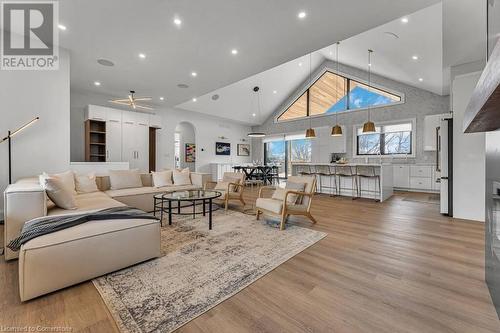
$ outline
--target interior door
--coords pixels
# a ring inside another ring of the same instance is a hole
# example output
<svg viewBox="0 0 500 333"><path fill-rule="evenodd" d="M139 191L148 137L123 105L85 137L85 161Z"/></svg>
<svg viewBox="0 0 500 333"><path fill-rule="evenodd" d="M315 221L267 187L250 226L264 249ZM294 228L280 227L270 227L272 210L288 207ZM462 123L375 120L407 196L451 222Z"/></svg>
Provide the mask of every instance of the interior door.
<svg viewBox="0 0 500 333"><path fill-rule="evenodd" d="M441 175L440 190L440 210L441 214L449 214L448 209L449 205L448 198L448 183L449 179L448 168L448 121L446 120L441 120L439 128L437 133L437 137L438 165L438 169Z"/></svg>
<svg viewBox="0 0 500 333"><path fill-rule="evenodd" d="M135 168L137 168L142 172L149 172L149 126L145 124L140 123L136 125L135 132L135 143L136 141L135 149L136 153L135 164Z"/></svg>

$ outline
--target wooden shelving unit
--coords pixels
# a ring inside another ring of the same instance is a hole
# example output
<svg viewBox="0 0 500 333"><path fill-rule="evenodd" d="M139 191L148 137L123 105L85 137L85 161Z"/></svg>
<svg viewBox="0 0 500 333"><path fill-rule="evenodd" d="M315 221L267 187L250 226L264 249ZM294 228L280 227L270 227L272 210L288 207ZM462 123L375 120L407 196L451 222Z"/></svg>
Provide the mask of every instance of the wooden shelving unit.
<svg viewBox="0 0 500 333"><path fill-rule="evenodd" d="M104 121L90 120L86 120L85 123L85 161L90 162L106 162L106 124Z"/></svg>

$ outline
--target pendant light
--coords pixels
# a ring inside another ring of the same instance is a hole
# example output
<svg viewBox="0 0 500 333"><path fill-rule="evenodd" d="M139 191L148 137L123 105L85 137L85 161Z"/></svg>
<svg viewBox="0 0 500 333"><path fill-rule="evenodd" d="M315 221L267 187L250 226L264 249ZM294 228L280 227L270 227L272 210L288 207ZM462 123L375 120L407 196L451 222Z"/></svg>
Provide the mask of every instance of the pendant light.
<svg viewBox="0 0 500 333"><path fill-rule="evenodd" d="M257 95L257 110L258 108L257 120L259 121L261 117L260 118L261 113L260 100L260 95L259 90L261 89L257 86L256 85L253 89L253 90ZM259 138L267 136L266 135L266 134L262 132L251 132L246 135L249 137Z"/></svg>
<svg viewBox="0 0 500 333"><path fill-rule="evenodd" d="M309 88L311 87L312 83L312 78L311 80L312 74L312 53L310 53L309 56L309 82L307 96L308 94L307 103L307 115L309 118L309 127L306 131L306 133L305 137L308 138L315 138L316 136L315 131L312 127L312 120L311 118L309 104L310 106L309 99Z"/></svg>
<svg viewBox="0 0 500 333"><path fill-rule="evenodd" d="M371 106L369 103L368 108L368 121L363 124L363 128L362 133L366 134L371 133L375 133L375 125L371 120ZM369 49L368 52L368 89L371 89L371 55L373 51L373 50Z"/></svg>
<svg viewBox="0 0 500 333"><path fill-rule="evenodd" d="M331 136L335 137L339 137L342 136L342 128L338 123L338 111L339 113L338 109L335 113L335 120L336 124L332 128L331 132ZM336 74L339 75L339 46L340 42L336 42ZM336 91L338 94L339 89L338 88L338 80L339 82L338 78L336 81L336 85L337 87Z"/></svg>

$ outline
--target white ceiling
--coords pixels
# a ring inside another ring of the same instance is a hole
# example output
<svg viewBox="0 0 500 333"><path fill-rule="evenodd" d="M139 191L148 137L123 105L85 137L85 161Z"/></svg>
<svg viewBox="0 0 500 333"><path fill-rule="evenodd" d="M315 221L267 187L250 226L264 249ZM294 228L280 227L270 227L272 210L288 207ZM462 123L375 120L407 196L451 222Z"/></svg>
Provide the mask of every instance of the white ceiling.
<svg viewBox="0 0 500 333"><path fill-rule="evenodd" d="M71 89L93 91L112 96L124 96L130 88L136 90L138 95L152 95L157 103L172 106L246 78L331 44L338 40L344 40L365 31L438 2L438 0L320 0L313 1L295 0L212 0L208 1L182 0L163 1L159 0L138 1L134 0L60 0L60 23L66 26L67 30L60 33L60 44L71 52ZM109 59L115 63L115 67L104 67L95 63L98 58ZM173 24L174 17L182 18L182 24L179 28ZM303 10L308 14L304 20L299 20L296 15ZM190 85L189 89L181 89L176 86L181 82ZM239 54L233 57L230 50L237 47ZM146 53L146 59L139 59L138 53ZM199 75L195 79L189 74L195 70ZM101 81L101 87L94 87L93 81ZM157 99L161 96L167 98L163 103Z"/></svg>
<svg viewBox="0 0 500 333"><path fill-rule="evenodd" d="M372 71L383 76L445 96L449 89L443 81L442 4L438 3L406 16L409 23L402 23L400 17L394 20L342 41L339 50L341 63L363 69L367 69L367 49L375 50L372 56ZM284 64L216 90L205 95L198 97L196 102L188 101L177 106L183 109L215 115L252 124L262 123L266 119L291 95L309 75L309 56L303 56ZM312 53L312 68L314 69L327 59L335 61L335 45L331 45ZM255 95L251 89L256 85L261 86L261 113L259 118ZM217 94L221 97L216 101L211 100L212 94ZM399 38L390 37L386 32L397 34ZM419 56L417 61L412 59L413 54ZM252 113L256 113L257 117L252 117ZM424 79L421 83L418 78Z"/></svg>

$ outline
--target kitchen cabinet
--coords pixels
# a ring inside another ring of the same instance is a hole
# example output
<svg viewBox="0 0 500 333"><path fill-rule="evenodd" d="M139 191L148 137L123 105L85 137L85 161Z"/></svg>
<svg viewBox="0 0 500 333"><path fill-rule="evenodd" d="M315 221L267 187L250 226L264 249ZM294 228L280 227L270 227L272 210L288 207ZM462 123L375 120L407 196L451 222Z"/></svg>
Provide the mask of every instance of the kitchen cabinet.
<svg viewBox="0 0 500 333"><path fill-rule="evenodd" d="M122 161L128 161L131 169L138 169L141 171L148 172L149 166L149 120L148 115L131 113L123 113L122 132Z"/></svg>
<svg viewBox="0 0 500 333"><path fill-rule="evenodd" d="M393 168L393 186L396 188L409 188L410 186L410 170L408 165L394 165Z"/></svg>
<svg viewBox="0 0 500 333"><path fill-rule="evenodd" d="M395 188L412 191L432 192L440 190L440 184L435 182L438 176L440 175L435 172L435 166L431 165L421 165L393 164L393 185Z"/></svg>

